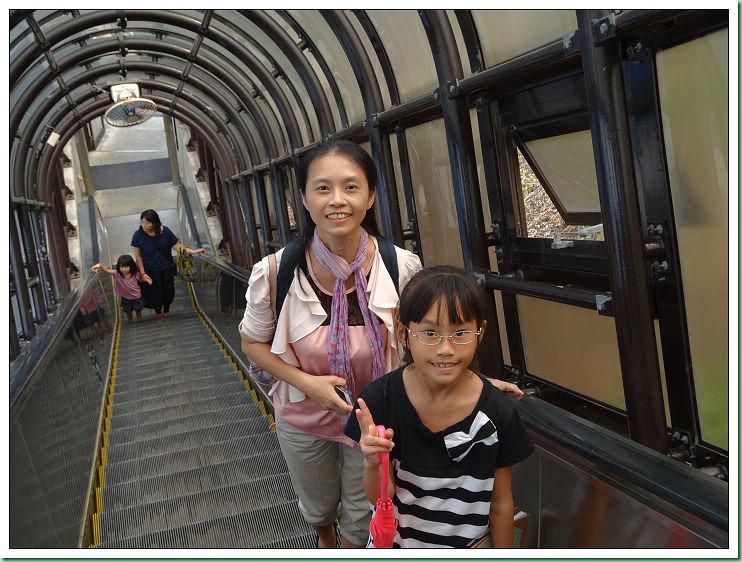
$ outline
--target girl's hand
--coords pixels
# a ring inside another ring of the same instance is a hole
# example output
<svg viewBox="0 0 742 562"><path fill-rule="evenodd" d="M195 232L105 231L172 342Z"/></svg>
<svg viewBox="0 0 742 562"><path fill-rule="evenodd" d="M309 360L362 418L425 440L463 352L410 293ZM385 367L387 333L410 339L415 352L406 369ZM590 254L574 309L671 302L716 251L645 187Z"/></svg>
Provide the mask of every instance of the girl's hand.
<svg viewBox="0 0 742 562"><path fill-rule="evenodd" d="M359 443L364 459L364 465L368 468L378 466L380 463L379 453L391 451L394 445L392 440L394 433L392 429L386 427L386 435L382 436L378 435L377 426L369 409L363 399L359 398L358 403L359 408L355 410L361 432Z"/></svg>
<svg viewBox="0 0 742 562"><path fill-rule="evenodd" d="M497 379L488 379L493 385L503 392L511 396L518 397L523 396L524 392L515 384L504 381Z"/></svg>
<svg viewBox="0 0 742 562"><path fill-rule="evenodd" d="M97 272L101 267L101 265L100 263L96 263L91 267L91 271Z"/></svg>
<svg viewBox="0 0 742 562"><path fill-rule="evenodd" d="M149 275L145 274L141 275L141 280L146 283L150 285L154 284L153 283L153 281Z"/></svg>

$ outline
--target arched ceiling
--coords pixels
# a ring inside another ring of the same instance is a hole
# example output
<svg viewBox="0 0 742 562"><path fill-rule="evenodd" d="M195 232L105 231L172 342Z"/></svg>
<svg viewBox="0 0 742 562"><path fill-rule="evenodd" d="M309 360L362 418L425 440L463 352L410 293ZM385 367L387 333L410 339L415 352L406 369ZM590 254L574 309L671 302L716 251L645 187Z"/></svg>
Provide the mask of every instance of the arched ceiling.
<svg viewBox="0 0 742 562"><path fill-rule="evenodd" d="M10 10L10 146L12 195L44 201L43 184L48 165L75 132L103 114L112 104L110 86L123 83L138 83L141 97L152 99L160 112L173 115L199 133L206 140L223 177L232 177L324 138L359 117L346 114L347 103L330 63L314 45L318 42L328 45L327 37L311 37L302 24L302 15L310 16L309 12L238 10ZM322 18L332 21L334 34L347 33L351 28L344 13L326 13ZM51 146L57 134L60 141Z"/></svg>
<svg viewBox="0 0 742 562"><path fill-rule="evenodd" d="M577 26L573 10L9 10L10 153L11 197L48 202L45 186L52 166L68 139L112 106L110 86L125 83L138 83L141 96L155 101L158 110L190 126L207 144L222 179L235 181L258 170L294 159L299 151L334 134L366 135L377 148L383 144L377 125L402 118L432 110L440 112L448 97L467 94L501 80L515 80L531 63L568 60L575 50L565 47L564 39L572 36ZM639 26L643 20L673 18L673 11L630 10L615 17L624 29ZM514 34L512 29L529 29L528 33ZM388 168L382 176L393 177L393 170ZM442 86L450 95L440 96Z"/></svg>

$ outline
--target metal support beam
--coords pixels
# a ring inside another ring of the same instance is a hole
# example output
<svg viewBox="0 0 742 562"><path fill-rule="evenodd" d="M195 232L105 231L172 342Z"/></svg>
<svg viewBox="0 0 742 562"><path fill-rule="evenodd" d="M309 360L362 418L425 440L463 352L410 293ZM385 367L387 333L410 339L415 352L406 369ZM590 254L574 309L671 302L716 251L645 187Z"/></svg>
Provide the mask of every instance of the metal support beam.
<svg viewBox="0 0 742 562"><path fill-rule="evenodd" d="M595 161L601 163L596 169L608 256L613 305L630 435L632 439L663 453L668 450L662 388L659 369L651 294L643 251L644 244L641 214L634 175L624 95L620 50L618 41L602 38L611 31L595 24L604 21L609 12L593 10L577 10L582 58L590 115Z"/></svg>
<svg viewBox="0 0 742 562"><path fill-rule="evenodd" d="M384 108L379 84L370 59L363 46L356 32L342 11L333 10L322 13L332 28L341 44L352 66L362 94L366 116L366 128L371 146L372 157L376 166L378 178L377 195L382 233L399 245L403 245L403 234L397 196L396 180L392 160L389 136L375 125L373 117Z"/></svg>
<svg viewBox="0 0 742 562"><path fill-rule="evenodd" d="M172 116L165 116L163 120L169 164L171 176L171 183L176 186L182 184L180 174L175 137L175 130Z"/></svg>
<svg viewBox="0 0 742 562"><path fill-rule="evenodd" d="M448 94L463 75L460 55L456 49L456 40L446 12L437 10L420 10L420 16L430 43L431 51L437 54L434 58L437 74L452 176L453 188L457 203L457 214L461 237L463 261L467 270L475 272L484 272L490 270L488 247L486 240L482 206L468 106L465 97Z"/></svg>

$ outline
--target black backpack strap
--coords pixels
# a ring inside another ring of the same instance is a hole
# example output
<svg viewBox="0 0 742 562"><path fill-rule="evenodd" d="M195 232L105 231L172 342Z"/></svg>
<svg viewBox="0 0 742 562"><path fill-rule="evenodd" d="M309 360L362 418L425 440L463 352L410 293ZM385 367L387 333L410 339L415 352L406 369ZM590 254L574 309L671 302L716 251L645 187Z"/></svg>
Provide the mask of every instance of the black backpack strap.
<svg viewBox="0 0 742 562"><path fill-rule="evenodd" d="M291 284L298 261L303 256L296 256L301 250L301 240L295 238L284 247L277 273L275 313L276 320L280 314L282 306Z"/></svg>
<svg viewBox="0 0 742 562"><path fill-rule="evenodd" d="M391 277L395 285L395 289L399 292L399 285L398 281L399 273L396 252L394 244L388 239L377 237L376 239L380 254L387 270Z"/></svg>
<svg viewBox="0 0 742 562"><path fill-rule="evenodd" d="M296 267L303 256L297 256L297 253L301 251L301 240L295 239L288 243L284 248L278 269L276 285L276 298L275 309L276 319L280 315L281 309L294 275ZM392 278L397 292L399 291L399 286L398 282L399 272L395 247L393 243L385 238L377 237L376 239L382 259L388 272Z"/></svg>

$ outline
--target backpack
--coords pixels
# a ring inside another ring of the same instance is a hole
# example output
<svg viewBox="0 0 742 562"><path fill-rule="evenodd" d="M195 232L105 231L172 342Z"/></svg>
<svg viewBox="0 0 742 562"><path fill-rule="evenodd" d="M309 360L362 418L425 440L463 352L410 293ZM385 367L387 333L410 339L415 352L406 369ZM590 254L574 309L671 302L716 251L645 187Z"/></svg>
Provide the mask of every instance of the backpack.
<svg viewBox="0 0 742 562"><path fill-rule="evenodd" d="M301 240L295 239L288 243L284 248L280 266L277 267L276 253L268 254L270 296L271 306L275 320L277 320L286 297L297 265L302 258ZM396 291L399 292L399 285L398 281L399 273L395 247L392 242L378 236L376 240L381 257L387 270L392 278ZM271 385L276 382L272 375L253 363L248 359L249 365L248 374L260 384Z"/></svg>

